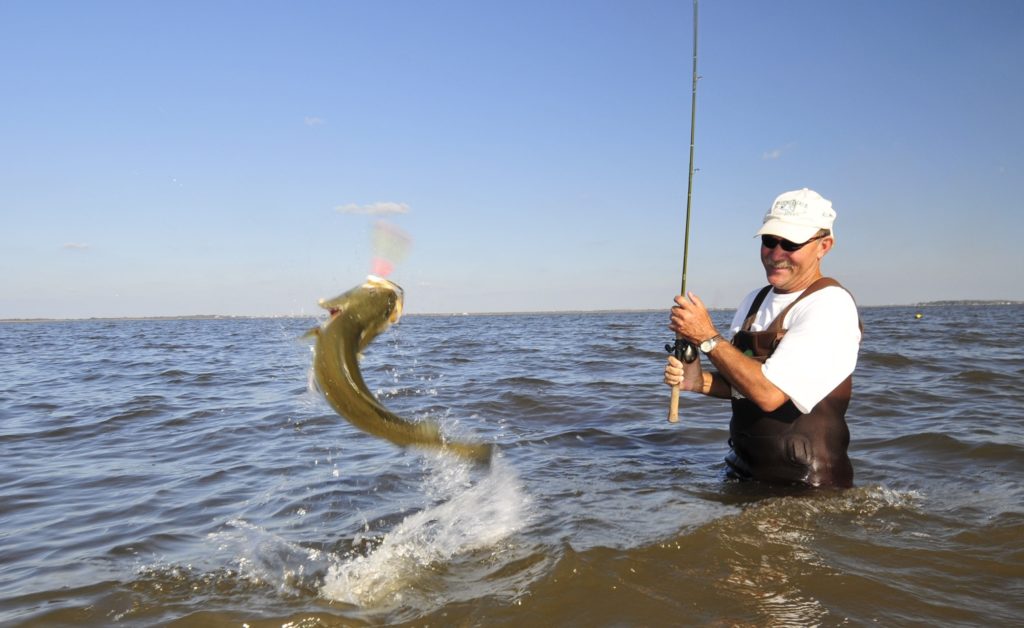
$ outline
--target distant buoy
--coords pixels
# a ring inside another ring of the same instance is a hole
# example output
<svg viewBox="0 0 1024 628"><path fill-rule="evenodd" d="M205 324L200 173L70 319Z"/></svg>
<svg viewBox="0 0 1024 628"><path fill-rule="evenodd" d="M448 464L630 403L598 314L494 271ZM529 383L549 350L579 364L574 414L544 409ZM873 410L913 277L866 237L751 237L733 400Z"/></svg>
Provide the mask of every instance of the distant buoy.
<svg viewBox="0 0 1024 628"><path fill-rule="evenodd" d="M915 319L921 319L923 318L923 314L919 312L914 314Z"/></svg>

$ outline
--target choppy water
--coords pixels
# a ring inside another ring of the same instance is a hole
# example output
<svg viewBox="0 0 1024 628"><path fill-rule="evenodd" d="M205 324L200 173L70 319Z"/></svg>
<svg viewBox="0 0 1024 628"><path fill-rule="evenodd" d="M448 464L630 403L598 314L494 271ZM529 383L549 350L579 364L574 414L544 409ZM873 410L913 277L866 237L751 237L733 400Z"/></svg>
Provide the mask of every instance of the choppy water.
<svg viewBox="0 0 1024 628"><path fill-rule="evenodd" d="M354 430L309 389L310 346L295 339L314 321L293 319L96 321L0 324L0 624L39 625L315 626L376 624L485 625L990 625L1019 623L1024 615L1024 394L1024 306L926 308L920 321L909 308L865 308L865 334L849 417L857 487L849 491L803 494L723 479L729 409L723 401L683 396L680 425L665 422L669 391L660 383L667 313L608 313L407 318L368 348L363 374L388 407L406 416L439 420L451 434L494 441L502 452L489 470L401 449Z"/></svg>

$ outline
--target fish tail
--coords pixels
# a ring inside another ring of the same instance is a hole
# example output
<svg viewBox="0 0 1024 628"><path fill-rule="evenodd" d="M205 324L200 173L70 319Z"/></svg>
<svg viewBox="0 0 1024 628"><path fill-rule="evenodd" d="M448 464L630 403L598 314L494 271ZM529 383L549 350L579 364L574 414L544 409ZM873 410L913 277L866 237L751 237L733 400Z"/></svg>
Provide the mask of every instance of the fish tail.
<svg viewBox="0 0 1024 628"><path fill-rule="evenodd" d="M442 444L442 450L447 451L481 464L489 465L493 456L494 448L492 444L462 442L454 441L447 441Z"/></svg>

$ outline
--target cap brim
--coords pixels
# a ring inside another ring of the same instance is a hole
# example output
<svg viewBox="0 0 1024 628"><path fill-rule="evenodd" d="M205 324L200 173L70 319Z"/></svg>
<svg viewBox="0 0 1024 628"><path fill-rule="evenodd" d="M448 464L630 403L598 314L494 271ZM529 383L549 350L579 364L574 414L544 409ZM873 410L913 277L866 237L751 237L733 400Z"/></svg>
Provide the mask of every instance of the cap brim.
<svg viewBox="0 0 1024 628"><path fill-rule="evenodd" d="M796 225L776 219L769 219L762 226L755 235L755 237L763 235L773 235L797 243L801 243L806 241L815 236L819 231L820 227L810 226Z"/></svg>

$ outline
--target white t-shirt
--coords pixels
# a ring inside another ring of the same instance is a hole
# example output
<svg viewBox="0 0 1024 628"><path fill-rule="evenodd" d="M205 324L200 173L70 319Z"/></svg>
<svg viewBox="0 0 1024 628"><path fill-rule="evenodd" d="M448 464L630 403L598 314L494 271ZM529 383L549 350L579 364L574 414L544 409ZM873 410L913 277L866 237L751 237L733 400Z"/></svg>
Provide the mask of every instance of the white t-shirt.
<svg viewBox="0 0 1024 628"><path fill-rule="evenodd" d="M807 413L855 370L861 336L858 312L854 301L847 291L834 285L819 290L794 305L783 322L783 328L787 330L775 351L761 367L766 378L786 394L801 412ZM750 331L764 331L781 311L797 299L802 292L779 294L772 290L768 294L755 315ZM739 306L731 325L733 336L740 329L760 288L751 292ZM734 388L733 396L742 397Z"/></svg>

